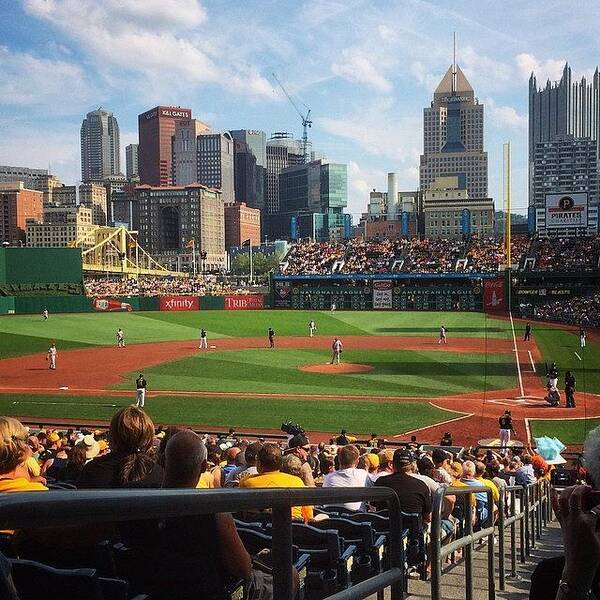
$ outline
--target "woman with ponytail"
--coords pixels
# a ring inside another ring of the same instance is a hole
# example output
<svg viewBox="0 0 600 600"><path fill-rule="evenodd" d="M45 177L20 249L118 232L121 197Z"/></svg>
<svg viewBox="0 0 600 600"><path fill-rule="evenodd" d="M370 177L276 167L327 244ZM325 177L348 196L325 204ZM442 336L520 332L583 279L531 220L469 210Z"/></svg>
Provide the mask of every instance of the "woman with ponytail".
<svg viewBox="0 0 600 600"><path fill-rule="evenodd" d="M93 489L131 487L161 487L163 477L163 469L156 461L154 427L153 422L141 408L134 406L128 406L119 410L111 420L108 437L110 453L96 458L86 464L77 483L79 489Z"/></svg>

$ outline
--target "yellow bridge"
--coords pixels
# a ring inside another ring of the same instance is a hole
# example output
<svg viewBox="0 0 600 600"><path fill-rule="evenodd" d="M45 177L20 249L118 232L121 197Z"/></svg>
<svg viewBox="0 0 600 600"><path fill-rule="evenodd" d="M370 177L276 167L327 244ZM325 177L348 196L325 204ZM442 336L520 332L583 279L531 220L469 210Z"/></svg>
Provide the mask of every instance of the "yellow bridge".
<svg viewBox="0 0 600 600"><path fill-rule="evenodd" d="M70 243L70 247L80 247L82 251L83 271L121 274L136 277L140 275L182 277L188 277L187 273L169 270L152 258L138 243L136 231L130 231L123 227L98 227L87 233L82 237Z"/></svg>

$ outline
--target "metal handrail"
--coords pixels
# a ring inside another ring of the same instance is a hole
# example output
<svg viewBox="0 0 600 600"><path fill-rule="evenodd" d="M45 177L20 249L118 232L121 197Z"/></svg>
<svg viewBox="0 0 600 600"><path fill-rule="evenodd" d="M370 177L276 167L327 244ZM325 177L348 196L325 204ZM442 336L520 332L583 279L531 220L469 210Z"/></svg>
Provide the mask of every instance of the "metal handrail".
<svg viewBox="0 0 600 600"><path fill-rule="evenodd" d="M495 575L494 534L498 528L498 571L499 589L504 591L506 582L505 553L506 538L505 531L510 525L511 531L510 558L511 562L511 576L516 578L517 549L516 526L519 522L519 538L520 562L524 563L531 550L547 524L551 519L552 511L549 492L550 487L547 479L525 486L517 485L504 487L505 493L500 494L498 505L498 521L495 525L493 521L494 516L492 491L486 486L461 488L442 486L433 494L431 538L431 600L441 600L441 581L444 560L456 550L464 548L465 568L465 600L473 600L473 576L472 553L474 544L483 538L488 537L488 600L496 600ZM448 495L466 498L464 521L465 531L462 537L446 545L441 546L441 519L444 497ZM472 494L486 493L488 505L488 520L479 532L473 534L472 527L473 508L471 502ZM510 497L509 513L507 514L506 497ZM517 512L517 498L520 508Z"/></svg>
<svg viewBox="0 0 600 600"><path fill-rule="evenodd" d="M386 502L389 509L389 551L390 569L329 597L333 600L361 600L378 591L390 588L392 600L404 599L404 555L401 537L402 526L398 496L392 489L384 487L367 488L318 488L247 490L242 489L194 490L165 489L159 490L105 490L55 491L44 493L17 493L5 494L0 497L0 529L16 529L42 527L84 526L93 523L119 522L143 519L158 519L224 512L272 508L272 534L273 588L275 598L281 599L292 598L293 587L292 572L292 530L291 507L300 505L331 504L359 501Z"/></svg>

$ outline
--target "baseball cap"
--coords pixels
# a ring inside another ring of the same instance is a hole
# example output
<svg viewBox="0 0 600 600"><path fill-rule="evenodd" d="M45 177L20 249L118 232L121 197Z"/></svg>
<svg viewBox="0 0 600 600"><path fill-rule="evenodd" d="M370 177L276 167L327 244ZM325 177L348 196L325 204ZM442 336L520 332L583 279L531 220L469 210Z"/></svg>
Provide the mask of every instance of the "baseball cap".
<svg viewBox="0 0 600 600"><path fill-rule="evenodd" d="M370 453L368 453L364 455L370 464L370 466L374 468L378 468L380 464L379 456L376 454Z"/></svg>
<svg viewBox="0 0 600 600"><path fill-rule="evenodd" d="M303 434L297 434L289 441L288 446L290 448L305 447L306 449L310 449L310 443L307 437Z"/></svg>
<svg viewBox="0 0 600 600"><path fill-rule="evenodd" d="M437 448L432 451L432 459L435 464L440 463L444 461L445 460L449 459L449 457L448 453L441 449Z"/></svg>
<svg viewBox="0 0 600 600"><path fill-rule="evenodd" d="M424 473L423 472L432 470L435 466L433 462L429 457L425 456L423 456L417 460L417 466L420 473Z"/></svg>
<svg viewBox="0 0 600 600"><path fill-rule="evenodd" d="M98 443L99 448L99 452L102 452L108 449L109 445L108 445L107 441L103 440L99 440Z"/></svg>
<svg viewBox="0 0 600 600"><path fill-rule="evenodd" d="M89 434L83 437L83 443L86 447L86 459L92 459L96 457L100 452L100 448L98 443L92 434Z"/></svg>
<svg viewBox="0 0 600 600"><path fill-rule="evenodd" d="M409 451L404 449L397 449L394 453L393 458L393 462L395 466L406 466L412 463L414 460L413 454Z"/></svg>
<svg viewBox="0 0 600 600"><path fill-rule="evenodd" d="M60 439L60 437L58 433L53 431L47 434L47 441L51 443L55 443L59 441Z"/></svg>

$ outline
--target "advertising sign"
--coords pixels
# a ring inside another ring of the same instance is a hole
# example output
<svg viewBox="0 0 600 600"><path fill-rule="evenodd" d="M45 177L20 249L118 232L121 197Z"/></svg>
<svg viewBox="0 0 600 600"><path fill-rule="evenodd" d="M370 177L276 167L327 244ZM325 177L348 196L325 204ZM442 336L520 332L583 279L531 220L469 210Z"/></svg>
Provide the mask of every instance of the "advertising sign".
<svg viewBox="0 0 600 600"><path fill-rule="evenodd" d="M401 218L401 232L402 236L408 236L410 232L409 230L410 222L410 216L408 212L403 210Z"/></svg>
<svg viewBox="0 0 600 600"><path fill-rule="evenodd" d="M504 279L499 278L495 279L484 280L484 309L486 312L505 311L507 310L507 305L505 293L505 283Z"/></svg>
<svg viewBox="0 0 600 600"><path fill-rule="evenodd" d="M262 294L251 294L247 295L233 295L225 296L225 310L255 310L264 308L264 298Z"/></svg>
<svg viewBox="0 0 600 600"><path fill-rule="evenodd" d="M162 296L160 299L160 311L186 311L199 310L199 297L195 296Z"/></svg>
<svg viewBox="0 0 600 600"><path fill-rule="evenodd" d="M373 309L392 309L393 284L391 280L375 280L373 283Z"/></svg>
<svg viewBox="0 0 600 600"><path fill-rule="evenodd" d="M131 312L133 307L128 303L122 302L118 300L105 298L103 299L97 298L92 301L93 310L105 312L122 311L126 311Z"/></svg>
<svg viewBox="0 0 600 600"><path fill-rule="evenodd" d="M555 229L569 227L587 228L588 222L588 194L584 192L566 193L546 194L546 229Z"/></svg>
<svg viewBox="0 0 600 600"><path fill-rule="evenodd" d="M461 233L464 235L469 235L471 232L471 214L470 209L464 208L461 213Z"/></svg>
<svg viewBox="0 0 600 600"><path fill-rule="evenodd" d="M292 216L290 222L290 236L292 240L297 240L299 236L299 228L298 217L296 216Z"/></svg>
<svg viewBox="0 0 600 600"><path fill-rule="evenodd" d="M274 285L274 303L275 307L282 308L287 308L291 307L292 303L292 286L290 282L282 281L277 281Z"/></svg>

